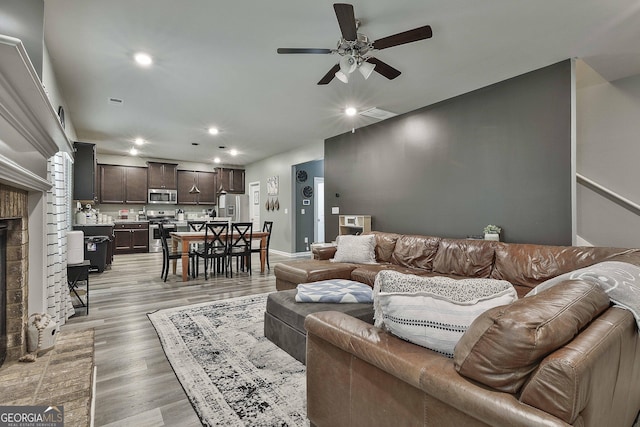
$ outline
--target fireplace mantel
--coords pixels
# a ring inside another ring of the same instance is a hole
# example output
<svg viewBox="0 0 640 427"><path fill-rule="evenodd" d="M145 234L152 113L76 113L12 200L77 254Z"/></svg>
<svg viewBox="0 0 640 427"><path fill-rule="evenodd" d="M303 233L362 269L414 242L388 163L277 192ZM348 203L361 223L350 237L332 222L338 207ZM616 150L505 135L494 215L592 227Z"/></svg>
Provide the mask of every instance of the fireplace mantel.
<svg viewBox="0 0 640 427"><path fill-rule="evenodd" d="M6 252L12 256L7 261L12 277L7 283L8 301L15 307L8 312L19 327L11 327L8 338L11 360L19 358L26 350L24 325L29 314L48 311L47 298L47 200L46 193L52 186L47 174L48 160L60 151L73 154L73 147L66 134L21 41L11 37L0 35L0 195L0 211L12 227L12 237L7 239L16 245Z"/></svg>
<svg viewBox="0 0 640 427"><path fill-rule="evenodd" d="M21 41L15 38L0 35L0 182L29 191L45 191L51 186L46 177L46 160L59 151L73 152L73 147L63 129Z"/></svg>

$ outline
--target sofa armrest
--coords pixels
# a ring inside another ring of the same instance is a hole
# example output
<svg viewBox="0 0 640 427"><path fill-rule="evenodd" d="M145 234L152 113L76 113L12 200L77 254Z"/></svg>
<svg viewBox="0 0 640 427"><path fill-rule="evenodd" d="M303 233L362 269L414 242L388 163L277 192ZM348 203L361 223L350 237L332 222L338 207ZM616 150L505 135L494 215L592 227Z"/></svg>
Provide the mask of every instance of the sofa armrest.
<svg viewBox="0 0 640 427"><path fill-rule="evenodd" d="M455 370L452 360L428 349L406 342L371 325L340 312L322 312L308 315L305 322L309 340L320 341L322 346L335 347L405 382L457 412L461 412L478 421L492 425L551 426L569 426L556 417L518 401L515 396L493 390L460 376ZM324 368L314 366L314 355L307 353L307 371ZM329 382L338 380L334 378L325 378Z"/></svg>
<svg viewBox="0 0 640 427"><path fill-rule="evenodd" d="M313 258L319 260L328 260L334 257L335 253L337 250L337 246L327 246L323 247L314 247L312 250Z"/></svg>

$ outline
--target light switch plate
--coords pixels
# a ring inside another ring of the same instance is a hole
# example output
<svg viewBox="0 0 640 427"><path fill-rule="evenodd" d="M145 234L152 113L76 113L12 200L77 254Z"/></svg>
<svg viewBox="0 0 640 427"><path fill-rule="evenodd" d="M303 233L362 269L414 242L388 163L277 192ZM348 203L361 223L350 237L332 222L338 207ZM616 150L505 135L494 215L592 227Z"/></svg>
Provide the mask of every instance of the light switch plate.
<svg viewBox="0 0 640 427"><path fill-rule="evenodd" d="M332 209L331 213L334 214L339 214L339 207L332 207Z"/></svg>
<svg viewBox="0 0 640 427"><path fill-rule="evenodd" d="M305 214L305 210L303 207L301 210L301 214L304 215Z"/></svg>

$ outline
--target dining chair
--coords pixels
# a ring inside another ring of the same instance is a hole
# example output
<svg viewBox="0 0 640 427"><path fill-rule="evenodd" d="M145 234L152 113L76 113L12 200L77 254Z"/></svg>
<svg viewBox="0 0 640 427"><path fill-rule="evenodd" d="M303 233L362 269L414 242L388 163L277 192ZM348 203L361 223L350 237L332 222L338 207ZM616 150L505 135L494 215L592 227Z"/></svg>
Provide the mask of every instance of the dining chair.
<svg viewBox="0 0 640 427"><path fill-rule="evenodd" d="M204 270L205 280L209 278L207 274L209 264L211 263L213 270L217 273L224 271L226 277L226 272L225 268L227 253L228 229L228 222L212 222L205 224L205 242L202 249L195 252L196 258L204 258ZM198 276L199 262L196 262L196 270L195 275ZM214 259L216 261L214 269L213 263Z"/></svg>
<svg viewBox="0 0 640 427"><path fill-rule="evenodd" d="M162 223L159 223L158 226L162 248L163 258L163 263L161 277L165 283L167 280L168 273L170 266L170 260L177 260L182 258L182 252L173 249L169 247L168 242L169 234L172 229L165 229ZM191 253L189 253L190 260L193 257Z"/></svg>
<svg viewBox="0 0 640 427"><path fill-rule="evenodd" d="M233 258L236 257L236 269L238 272L238 259L240 258L245 259L248 272L251 276L251 247L253 224L252 222L231 223L231 232L229 238L227 265L227 270L231 272L231 277L233 277L233 267L231 263Z"/></svg>
<svg viewBox="0 0 640 427"><path fill-rule="evenodd" d="M196 252L204 250L203 244L199 243L190 243L191 265L191 271L193 275L192 277L196 277L197 273L196 264L198 262L198 258L196 256ZM202 220L188 220L187 223L188 231L198 232L204 230L207 222Z"/></svg>
<svg viewBox="0 0 640 427"><path fill-rule="evenodd" d="M266 249L266 261L268 270L270 270L269 259L269 247L272 229L273 225L273 221L264 221L262 229L263 232L265 232L269 233L267 237L266 246L265 251ZM251 252L254 253L261 253L261 249L259 245L258 247L252 247Z"/></svg>

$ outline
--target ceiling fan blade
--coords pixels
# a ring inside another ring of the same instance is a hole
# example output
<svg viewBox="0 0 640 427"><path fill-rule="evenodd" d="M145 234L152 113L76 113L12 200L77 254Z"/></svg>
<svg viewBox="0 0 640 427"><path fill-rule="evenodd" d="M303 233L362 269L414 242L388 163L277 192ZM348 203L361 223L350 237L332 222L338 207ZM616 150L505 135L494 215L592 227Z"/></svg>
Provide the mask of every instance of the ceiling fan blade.
<svg viewBox="0 0 640 427"><path fill-rule="evenodd" d="M380 74L390 80L392 80L399 76L401 72L382 61L376 58L371 57L366 60L366 62L369 62L375 65L374 71L378 72Z"/></svg>
<svg viewBox="0 0 640 427"><path fill-rule="evenodd" d="M383 38L373 42L373 48L378 50L413 42L430 38L432 37L432 31L431 26L427 25Z"/></svg>
<svg viewBox="0 0 640 427"><path fill-rule="evenodd" d="M329 83L335 76L335 74L340 68L339 64L337 64L329 70L329 72L316 84L321 85L325 85Z"/></svg>
<svg viewBox="0 0 640 427"><path fill-rule="evenodd" d="M350 41L356 40L357 36L356 22L354 13L354 9L351 4L335 3L334 8L339 25L344 39Z"/></svg>
<svg viewBox="0 0 640 427"><path fill-rule="evenodd" d="M328 54L332 53L332 49L314 48L278 48L277 51L278 54Z"/></svg>

